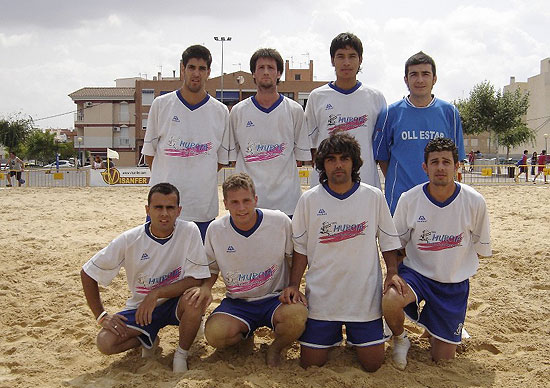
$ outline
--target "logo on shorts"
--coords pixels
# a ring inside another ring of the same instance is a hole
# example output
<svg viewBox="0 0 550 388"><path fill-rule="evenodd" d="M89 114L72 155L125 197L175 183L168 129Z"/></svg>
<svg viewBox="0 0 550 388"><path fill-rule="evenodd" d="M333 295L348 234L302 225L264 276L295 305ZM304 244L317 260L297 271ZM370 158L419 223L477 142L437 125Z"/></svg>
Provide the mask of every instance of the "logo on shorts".
<svg viewBox="0 0 550 388"><path fill-rule="evenodd" d="M325 210L321 208L321 210L320 208L317 214L319 216L327 215L327 214Z"/></svg>
<svg viewBox="0 0 550 388"><path fill-rule="evenodd" d="M325 110L332 110L333 108L333 106L329 103L328 105L327 103Z"/></svg>
<svg viewBox="0 0 550 388"><path fill-rule="evenodd" d="M426 218L425 217L421 215L421 216L418 217L418 222L427 222Z"/></svg>
<svg viewBox="0 0 550 388"><path fill-rule="evenodd" d="M453 235L439 234L435 231L423 230L423 231L418 239L423 242L417 244L419 250L428 251L439 251L456 247L460 246L463 239L463 232L458 235Z"/></svg>
<svg viewBox="0 0 550 388"><path fill-rule="evenodd" d="M172 121L176 122L180 122L179 118L177 117L179 116L173 116L173 117Z"/></svg>
<svg viewBox="0 0 550 388"><path fill-rule="evenodd" d="M249 120L246 125L246 127L251 127L255 126L253 122Z"/></svg>
<svg viewBox="0 0 550 388"><path fill-rule="evenodd" d="M231 245L229 245L226 252L231 253L232 253L236 252L235 248Z"/></svg>
<svg viewBox="0 0 550 388"><path fill-rule="evenodd" d="M456 331L454 332L455 336L456 334L457 336L462 334L463 327L463 323L459 323L459 324Z"/></svg>
<svg viewBox="0 0 550 388"><path fill-rule="evenodd" d="M148 260L150 258L148 254L147 253L143 253L141 257L141 260Z"/></svg>
<svg viewBox="0 0 550 388"><path fill-rule="evenodd" d="M367 220L357 224L338 224L335 222L323 222L323 223L319 231L320 236L318 241L323 244L338 242L354 238L361 235L365 234L364 232L367 228Z"/></svg>

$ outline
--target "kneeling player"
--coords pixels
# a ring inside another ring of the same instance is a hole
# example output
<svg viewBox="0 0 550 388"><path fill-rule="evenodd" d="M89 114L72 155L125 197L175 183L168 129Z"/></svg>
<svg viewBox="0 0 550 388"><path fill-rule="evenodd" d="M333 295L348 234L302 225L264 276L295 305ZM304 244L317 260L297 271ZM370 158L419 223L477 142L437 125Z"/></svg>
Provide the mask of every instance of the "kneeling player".
<svg viewBox="0 0 550 388"><path fill-rule="evenodd" d="M222 348L232 345L253 334L256 328L266 325L275 331L275 339L268 349L266 359L268 366L277 366L280 362L280 352L302 334L307 316L307 308L302 304L282 304L278 299L281 292L288 284L289 268L287 261L292 252L291 222L288 216L278 210L256 209L257 198L253 182L247 174L242 173L229 177L223 184L224 205L230 214L212 222L207 231L205 245L209 261L215 261L211 266L212 278L203 286L212 287L220 271L227 290L227 296L207 320L205 327L205 336L210 345L217 348Z"/></svg>
<svg viewBox="0 0 550 388"><path fill-rule="evenodd" d="M306 286L309 314L305 331L301 337L301 365L305 367L322 365L327 361L329 348L340 345L342 338L342 325L346 326L347 342L355 347L361 365L369 372L376 371L383 363L385 338L383 328L381 302L383 289L378 250L379 246L387 266L388 276L384 284L384 289L389 288L388 279L395 279L397 289L401 289L401 284L394 276L397 272L397 259L396 250L401 246L387 205L381 190L360 182L359 171L362 164L360 147L356 139L345 133L337 133L322 141L317 149L315 165L319 173L320 184L304 193L299 200L292 222L294 245L293 265L290 278L290 286L284 290L283 299L284 303L296 303L305 299L298 289L307 264Z"/></svg>
<svg viewBox="0 0 550 388"><path fill-rule="evenodd" d="M181 296L188 288L202 284L200 280L210 276L207 261L198 227L193 223L177 219L181 211L179 204L179 192L172 184L160 183L150 188L146 210L150 222L124 232L89 260L82 268L81 277L84 291L88 304L101 328L97 338L97 347L104 354L120 353L142 345L142 356L147 357L153 354L158 343L157 332L167 325L179 325L179 346L174 356L173 367L174 372L185 372L187 368L187 353L197 333L206 302L197 307ZM116 314L108 314L103 308L97 284L108 285L124 266L131 296L127 301L125 310Z"/></svg>
<svg viewBox="0 0 550 388"><path fill-rule="evenodd" d="M407 362L406 357L410 344L403 327L405 314L429 332L432 360L450 359L454 357L457 345L461 342L462 329L466 313L469 290L469 277L475 274L479 264L478 255L491 256L489 221L484 198L472 188L454 181L455 174L459 166L457 149L453 141L447 137L431 140L425 148L423 168L430 182L418 185L406 192L400 197L394 217L395 225L407 254L399 269L399 277L407 283L406 292L400 293L392 287L383 296L384 316L394 336L393 349L393 358L398 368L404 369ZM419 304L425 300L425 306L420 311Z"/></svg>

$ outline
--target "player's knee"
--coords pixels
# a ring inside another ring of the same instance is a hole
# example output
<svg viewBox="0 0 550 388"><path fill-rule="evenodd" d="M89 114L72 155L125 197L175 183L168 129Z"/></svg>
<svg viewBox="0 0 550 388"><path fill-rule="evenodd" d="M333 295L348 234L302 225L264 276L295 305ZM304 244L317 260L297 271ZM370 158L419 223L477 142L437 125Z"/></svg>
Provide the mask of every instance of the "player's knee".
<svg viewBox="0 0 550 388"><path fill-rule="evenodd" d="M188 318L201 318L204 310L203 306L200 306L196 307L194 303L192 303L185 299L183 295L182 295L179 300L179 305L182 307L181 312L180 318L181 320L184 316Z"/></svg>
<svg viewBox="0 0 550 388"><path fill-rule="evenodd" d="M398 293L397 289L392 286L386 292L383 296L382 301L382 307L385 312L390 312L398 309L402 309L404 306L404 297Z"/></svg>
<svg viewBox="0 0 550 388"><path fill-rule="evenodd" d="M295 304L287 305L282 306L280 319L280 323L282 323L290 330L294 331L298 330L303 331L307 320L308 312L307 308L303 305L299 303Z"/></svg>
<svg viewBox="0 0 550 388"><path fill-rule="evenodd" d="M226 326L214 320L209 319L205 325L204 334L208 344L215 348L222 348L227 346L226 341L228 334Z"/></svg>
<svg viewBox="0 0 550 388"><path fill-rule="evenodd" d="M113 335L105 330L101 330L98 334L96 340L96 345L99 351L104 354L106 355L110 355L115 353L114 350Z"/></svg>
<svg viewBox="0 0 550 388"><path fill-rule="evenodd" d="M370 373L376 372L382 365L385 359L382 358L360 362L364 370Z"/></svg>

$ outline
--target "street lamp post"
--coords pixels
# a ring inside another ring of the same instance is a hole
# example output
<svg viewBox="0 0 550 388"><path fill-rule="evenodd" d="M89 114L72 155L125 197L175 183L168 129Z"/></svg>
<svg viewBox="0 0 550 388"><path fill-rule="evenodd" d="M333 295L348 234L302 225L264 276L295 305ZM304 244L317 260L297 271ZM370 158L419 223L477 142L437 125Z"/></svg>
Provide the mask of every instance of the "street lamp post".
<svg viewBox="0 0 550 388"><path fill-rule="evenodd" d="M545 151L546 149L548 153L548 136L550 136L546 133L544 134L545 142Z"/></svg>
<svg viewBox="0 0 550 388"><path fill-rule="evenodd" d="M223 69L223 65L224 53L223 49L224 45L224 42L229 41L231 41L232 37L219 37L215 36L214 39L216 41L221 41L221 45L222 49L221 54L221 87L220 100L223 104L223 90L224 92L223 78L224 74Z"/></svg>
<svg viewBox="0 0 550 388"><path fill-rule="evenodd" d="M80 135L77 139L78 143L78 158L80 161L80 163L79 164L77 159L77 170L81 165L82 167L83 163L81 151L81 144L83 140L83 139Z"/></svg>

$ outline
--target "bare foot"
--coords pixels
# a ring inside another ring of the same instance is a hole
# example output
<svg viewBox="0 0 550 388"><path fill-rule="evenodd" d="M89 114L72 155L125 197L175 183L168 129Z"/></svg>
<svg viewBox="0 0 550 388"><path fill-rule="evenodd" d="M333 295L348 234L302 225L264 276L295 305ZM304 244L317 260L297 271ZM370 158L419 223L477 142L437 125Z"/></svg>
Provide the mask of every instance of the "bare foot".
<svg viewBox="0 0 550 388"><path fill-rule="evenodd" d="M280 355L281 351L273 346L273 343L268 349L266 355L266 362L269 367L278 367L281 363L281 359Z"/></svg>

